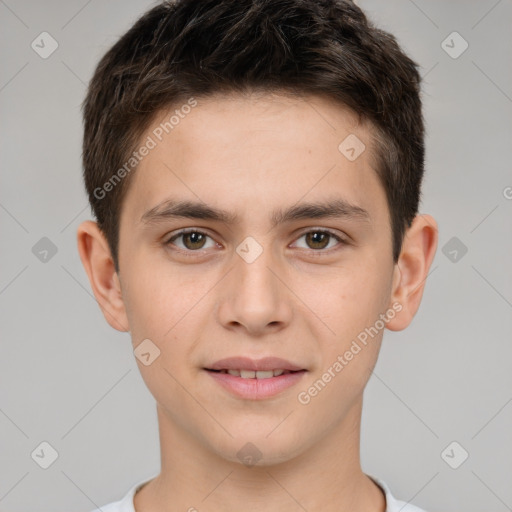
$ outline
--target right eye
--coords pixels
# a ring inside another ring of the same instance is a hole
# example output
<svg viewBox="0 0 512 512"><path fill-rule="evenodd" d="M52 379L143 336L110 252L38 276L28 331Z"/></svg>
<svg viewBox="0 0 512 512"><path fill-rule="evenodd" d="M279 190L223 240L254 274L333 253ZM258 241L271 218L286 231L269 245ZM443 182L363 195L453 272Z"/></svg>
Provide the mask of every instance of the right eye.
<svg viewBox="0 0 512 512"><path fill-rule="evenodd" d="M209 238L213 243L210 247L216 245L216 242L207 234L194 228L189 228L180 231L172 235L164 244L166 246L174 245L184 252L195 252L204 249L208 249L209 247L205 247L206 240ZM180 239L182 240L182 246L173 242Z"/></svg>

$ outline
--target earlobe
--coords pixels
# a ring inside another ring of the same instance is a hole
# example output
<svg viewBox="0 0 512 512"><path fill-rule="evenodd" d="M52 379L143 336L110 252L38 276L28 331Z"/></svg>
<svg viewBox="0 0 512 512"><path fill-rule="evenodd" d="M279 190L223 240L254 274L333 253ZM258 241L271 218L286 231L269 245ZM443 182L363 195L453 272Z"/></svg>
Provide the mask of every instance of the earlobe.
<svg viewBox="0 0 512 512"><path fill-rule="evenodd" d="M106 238L95 221L85 221L77 229L77 243L81 260L90 282L95 297L108 323L117 330L124 332L129 332L129 326L126 311L121 292L120 284Z"/></svg>
<svg viewBox="0 0 512 512"><path fill-rule="evenodd" d="M424 214L416 216L411 225L405 234L399 259L395 266L393 280L393 286L391 300L391 304L398 303L402 306L399 313L385 325L388 329L398 331L407 327L411 322L419 307L430 267L436 253L438 238L438 229L436 221L432 216Z"/></svg>

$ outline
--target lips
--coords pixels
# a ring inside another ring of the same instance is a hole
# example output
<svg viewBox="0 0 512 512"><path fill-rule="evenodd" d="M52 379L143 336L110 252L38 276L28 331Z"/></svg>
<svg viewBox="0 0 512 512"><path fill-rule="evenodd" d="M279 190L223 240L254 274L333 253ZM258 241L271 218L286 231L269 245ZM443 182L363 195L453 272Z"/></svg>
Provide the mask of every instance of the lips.
<svg viewBox="0 0 512 512"><path fill-rule="evenodd" d="M308 371L297 364L278 357L266 357L258 360L245 357L232 357L219 360L204 369L206 374L225 390L237 397L246 400L263 400L273 397L298 384Z"/></svg>

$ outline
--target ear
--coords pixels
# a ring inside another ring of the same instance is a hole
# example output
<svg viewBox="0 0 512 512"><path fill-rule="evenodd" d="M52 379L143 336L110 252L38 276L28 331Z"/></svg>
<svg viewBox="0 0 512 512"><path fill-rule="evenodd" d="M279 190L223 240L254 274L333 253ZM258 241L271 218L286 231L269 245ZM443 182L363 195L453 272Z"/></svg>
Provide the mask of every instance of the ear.
<svg viewBox="0 0 512 512"><path fill-rule="evenodd" d="M95 297L107 321L114 329L124 332L129 332L129 326L121 291L120 283L106 238L95 221L85 221L78 226L77 235L78 248L81 260L89 279Z"/></svg>
<svg viewBox="0 0 512 512"><path fill-rule="evenodd" d="M432 216L424 214L416 216L405 234L400 255L394 269L391 304L398 303L403 307L397 315L387 322L386 327L391 330L398 331L407 327L411 322L419 307L423 293L427 276L437 248L438 238L438 229L436 221Z"/></svg>

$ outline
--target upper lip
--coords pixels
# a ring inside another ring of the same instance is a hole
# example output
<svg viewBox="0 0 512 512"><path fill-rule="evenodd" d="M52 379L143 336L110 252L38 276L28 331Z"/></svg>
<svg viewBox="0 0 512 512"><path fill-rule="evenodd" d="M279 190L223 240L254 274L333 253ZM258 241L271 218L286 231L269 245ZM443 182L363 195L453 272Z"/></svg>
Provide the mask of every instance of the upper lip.
<svg viewBox="0 0 512 512"><path fill-rule="evenodd" d="M279 369L294 371L304 370L305 369L284 359L276 357L267 357L257 360L246 357L229 357L217 361L205 369L216 370L238 370L267 371Z"/></svg>

